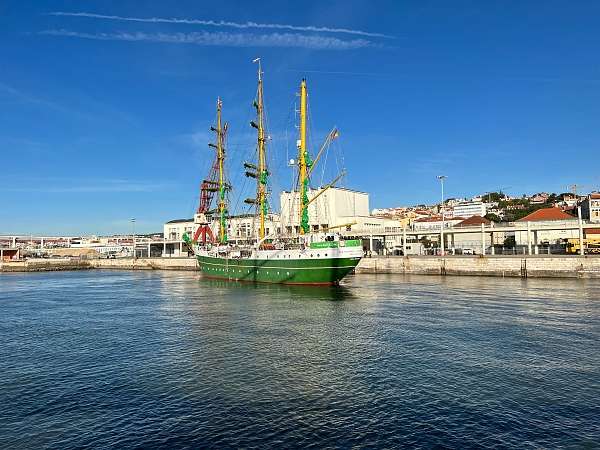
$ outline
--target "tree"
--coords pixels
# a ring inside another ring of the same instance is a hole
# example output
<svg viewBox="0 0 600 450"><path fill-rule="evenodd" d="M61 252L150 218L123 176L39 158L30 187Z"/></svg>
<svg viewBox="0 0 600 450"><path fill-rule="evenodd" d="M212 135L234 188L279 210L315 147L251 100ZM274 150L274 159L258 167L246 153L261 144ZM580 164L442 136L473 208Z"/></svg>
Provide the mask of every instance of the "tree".
<svg viewBox="0 0 600 450"><path fill-rule="evenodd" d="M501 222L501 221L500 217L495 214L491 213L488 213L483 217L493 222L497 222L495 223Z"/></svg>
<svg viewBox="0 0 600 450"><path fill-rule="evenodd" d="M504 243L504 247L509 248L514 248L516 245L516 240L514 236L509 236L505 238Z"/></svg>
<svg viewBox="0 0 600 450"><path fill-rule="evenodd" d="M485 193L484 199L489 201L490 202L497 202L505 198L506 196L504 193L500 192L490 192L486 194Z"/></svg>
<svg viewBox="0 0 600 450"><path fill-rule="evenodd" d="M419 239L419 240L425 248L429 248L432 246L432 242L425 236L424 236Z"/></svg>

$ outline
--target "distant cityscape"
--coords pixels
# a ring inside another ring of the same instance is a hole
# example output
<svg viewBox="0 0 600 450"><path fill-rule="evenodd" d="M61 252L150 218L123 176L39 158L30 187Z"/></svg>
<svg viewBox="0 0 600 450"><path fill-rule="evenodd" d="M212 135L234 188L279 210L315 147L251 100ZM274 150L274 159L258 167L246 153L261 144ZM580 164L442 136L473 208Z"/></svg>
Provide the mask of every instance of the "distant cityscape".
<svg viewBox="0 0 600 450"><path fill-rule="evenodd" d="M417 223L437 218L441 219L442 208L444 217L451 220L463 220L475 215L482 217L494 222L515 222L540 209L547 208L557 208L577 218L577 207L582 206L582 219L596 222L600 221L600 213L595 207L593 200L599 198L600 193L594 192L584 195L568 192L558 194L543 192L517 197L500 192L489 192L484 194L480 194L468 199L464 198L451 198L445 199L443 204L437 203L430 205L421 204L412 206L403 206L384 208L377 208L372 210L372 216L397 219L408 224Z"/></svg>
<svg viewBox="0 0 600 450"><path fill-rule="evenodd" d="M567 192L558 194L543 192L517 197L501 192L490 192L469 198L450 198L435 204L369 209L369 193L333 187L312 205L309 211L311 230L319 231L335 230L348 237L363 239L366 251L387 255L409 255L436 254L445 249L453 254L483 254L556 252L561 253L578 253L582 242L591 253L600 252L600 192L581 194ZM97 257L133 257L135 240L135 255L139 257L185 257L191 255L191 249L184 240L184 234L197 239L198 217L167 221L161 233L139 234L100 236L0 236L0 257L5 260L27 256L92 258ZM298 231L295 193L285 192L281 194L282 212L268 214L267 232L291 236ZM249 214L228 219L228 234L232 244L250 242L256 233L254 218ZM212 226L215 232L218 225L213 222ZM443 249L440 243L443 237Z"/></svg>

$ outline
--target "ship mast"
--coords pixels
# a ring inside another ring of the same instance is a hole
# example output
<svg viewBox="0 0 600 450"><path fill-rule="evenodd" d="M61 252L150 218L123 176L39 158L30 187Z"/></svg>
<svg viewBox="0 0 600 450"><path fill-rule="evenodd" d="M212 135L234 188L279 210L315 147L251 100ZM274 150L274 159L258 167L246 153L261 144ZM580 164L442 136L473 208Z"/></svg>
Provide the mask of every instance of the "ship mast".
<svg viewBox="0 0 600 450"><path fill-rule="evenodd" d="M309 202L308 194L309 180L308 174L310 169L313 164L307 149L307 132L306 128L307 122L307 97L306 80L302 79L300 87L300 125L299 129L300 133L300 143L298 148L299 152L298 158L299 178L299 230L300 234L305 234L309 232L308 206Z"/></svg>
<svg viewBox="0 0 600 450"><path fill-rule="evenodd" d="M266 161L265 140L265 128L263 94L263 84L260 58L256 58L253 62L258 62L258 84L256 100L254 102L257 114L257 122L251 122L252 126L257 129L258 167L247 167L252 165L246 165L247 168L251 168L256 170L255 175L257 182L257 190L255 202L257 206L259 218L259 228L258 236L259 242L265 238L265 222L268 211L267 198L267 191L268 173Z"/></svg>
<svg viewBox="0 0 600 450"><path fill-rule="evenodd" d="M208 145L216 149L217 156L218 176L218 202L217 209L219 216L219 243L223 244L227 243L227 199L226 192L228 188L225 178L224 164L225 158L225 136L227 128L227 123L223 124L221 116L222 104L221 99L217 98L217 103L216 127L211 127L211 131L216 132L216 144L210 144Z"/></svg>

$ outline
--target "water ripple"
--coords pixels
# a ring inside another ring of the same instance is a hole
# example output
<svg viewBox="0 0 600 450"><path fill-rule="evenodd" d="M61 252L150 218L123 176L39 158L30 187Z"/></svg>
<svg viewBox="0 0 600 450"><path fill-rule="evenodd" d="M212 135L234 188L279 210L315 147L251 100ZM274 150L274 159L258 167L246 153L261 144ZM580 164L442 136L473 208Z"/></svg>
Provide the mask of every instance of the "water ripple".
<svg viewBox="0 0 600 450"><path fill-rule="evenodd" d="M309 288L210 282L194 273L91 271L70 273L0 274L0 448L262 448L266 447L349 448L468 448L472 447L529 448L595 448L600 445L600 349L600 282L592 280L538 280L405 276L352 276L341 288Z"/></svg>

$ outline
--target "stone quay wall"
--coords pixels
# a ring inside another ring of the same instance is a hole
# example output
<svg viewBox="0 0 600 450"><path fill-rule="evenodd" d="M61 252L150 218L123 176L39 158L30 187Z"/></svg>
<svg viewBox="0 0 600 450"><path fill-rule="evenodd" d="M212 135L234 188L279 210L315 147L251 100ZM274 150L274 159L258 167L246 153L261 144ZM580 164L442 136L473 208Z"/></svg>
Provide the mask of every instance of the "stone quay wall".
<svg viewBox="0 0 600 450"><path fill-rule="evenodd" d="M526 256L509 256L431 256L381 257L363 258L356 269L356 273L387 274L465 275L480 276L523 277L600 278L600 256ZM23 261L0 262L0 272L32 272L101 269L128 270L197 270L196 258L158 258L118 259L30 259Z"/></svg>
<svg viewBox="0 0 600 450"><path fill-rule="evenodd" d="M92 268L101 269L118 269L122 270L126 269L137 270L197 270L197 264L196 258L167 258L157 257L155 258L137 258L135 261L129 258L119 259L100 259L90 260Z"/></svg>
<svg viewBox="0 0 600 450"><path fill-rule="evenodd" d="M551 277L574 278L600 278L600 257L596 256L525 256L450 256L444 257L436 256L376 257L362 259L356 269L356 273L373 273L451 275L495 276L506 277Z"/></svg>
<svg viewBox="0 0 600 450"><path fill-rule="evenodd" d="M118 259L30 259L22 261L0 262L0 272L33 272L98 269L139 270L196 270L197 266L195 258L139 258L134 261L128 258Z"/></svg>

